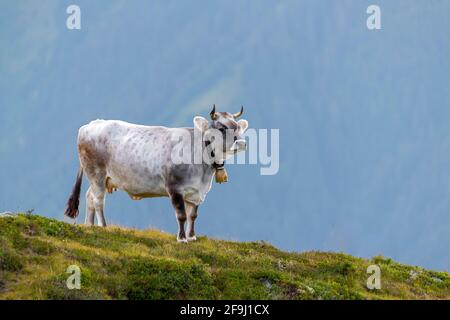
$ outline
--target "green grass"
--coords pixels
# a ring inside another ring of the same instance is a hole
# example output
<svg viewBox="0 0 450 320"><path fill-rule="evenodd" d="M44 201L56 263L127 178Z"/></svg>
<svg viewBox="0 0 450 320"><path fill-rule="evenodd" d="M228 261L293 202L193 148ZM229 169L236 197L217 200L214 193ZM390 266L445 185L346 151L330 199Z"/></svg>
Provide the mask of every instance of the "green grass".
<svg viewBox="0 0 450 320"><path fill-rule="evenodd" d="M386 258L378 257L367 260L340 253L322 252L287 253L279 250L265 242L231 242L200 237L197 242L186 244L177 243L173 235L154 230L143 231L116 227L103 228L74 225L30 214L21 214L15 217L0 218L0 299L450 299L450 275L445 272L437 272L400 264ZM365 272L370 264L378 264L381 269L381 290L368 290L365 284L369 275ZM71 264L81 267L81 290L69 290L65 284L69 275L65 272Z"/></svg>

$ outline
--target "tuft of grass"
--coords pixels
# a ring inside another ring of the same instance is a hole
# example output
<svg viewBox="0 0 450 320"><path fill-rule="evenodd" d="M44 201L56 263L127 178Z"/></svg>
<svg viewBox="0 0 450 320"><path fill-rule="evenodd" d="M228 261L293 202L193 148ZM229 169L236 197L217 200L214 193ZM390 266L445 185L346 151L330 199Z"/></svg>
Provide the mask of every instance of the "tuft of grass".
<svg viewBox="0 0 450 320"><path fill-rule="evenodd" d="M340 253L319 252L290 253L281 251L266 242L236 242L217 240L200 237L197 242L186 244L177 243L173 235L154 230L138 230L115 227L102 228L73 225L28 213L0 219L0 299L450 299L450 277L448 273L427 270L397 263L391 259L380 256L367 260ZM369 290L366 285L368 276L367 267L372 264L380 265L382 290ZM81 273L81 290L68 290L66 283L69 276L66 269L72 265L80 266Z"/></svg>

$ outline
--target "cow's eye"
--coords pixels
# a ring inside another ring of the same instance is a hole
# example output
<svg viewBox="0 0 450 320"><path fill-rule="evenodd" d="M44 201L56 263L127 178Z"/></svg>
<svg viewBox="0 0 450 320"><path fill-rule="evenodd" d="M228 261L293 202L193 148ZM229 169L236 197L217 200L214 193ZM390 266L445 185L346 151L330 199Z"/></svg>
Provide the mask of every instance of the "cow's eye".
<svg viewBox="0 0 450 320"><path fill-rule="evenodd" d="M236 137L238 136L234 136L234 141L237 141L238 138Z"/></svg>

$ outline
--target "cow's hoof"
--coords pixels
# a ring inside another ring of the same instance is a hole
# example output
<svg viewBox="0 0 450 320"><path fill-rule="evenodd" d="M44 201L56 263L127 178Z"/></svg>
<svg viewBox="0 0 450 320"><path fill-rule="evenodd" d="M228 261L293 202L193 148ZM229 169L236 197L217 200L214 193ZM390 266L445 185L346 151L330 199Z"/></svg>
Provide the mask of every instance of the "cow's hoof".
<svg viewBox="0 0 450 320"><path fill-rule="evenodd" d="M185 238L179 239L178 237L177 242L180 243L186 243L189 241Z"/></svg>
<svg viewBox="0 0 450 320"><path fill-rule="evenodd" d="M189 242L198 240L197 239L197 238L195 235L191 237L187 237L187 241Z"/></svg>

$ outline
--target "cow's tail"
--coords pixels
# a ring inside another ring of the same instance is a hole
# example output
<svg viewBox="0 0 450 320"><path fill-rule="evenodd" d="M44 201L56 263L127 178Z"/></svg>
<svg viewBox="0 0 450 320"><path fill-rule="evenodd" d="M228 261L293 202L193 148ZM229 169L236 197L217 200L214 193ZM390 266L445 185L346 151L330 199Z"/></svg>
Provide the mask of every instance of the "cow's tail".
<svg viewBox="0 0 450 320"><path fill-rule="evenodd" d="M78 216L79 212L79 202L81 189L83 173L83 168L80 166L77 176L77 178L71 194L69 200L68 198L67 207L65 213L65 215L73 219L74 219Z"/></svg>

